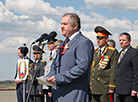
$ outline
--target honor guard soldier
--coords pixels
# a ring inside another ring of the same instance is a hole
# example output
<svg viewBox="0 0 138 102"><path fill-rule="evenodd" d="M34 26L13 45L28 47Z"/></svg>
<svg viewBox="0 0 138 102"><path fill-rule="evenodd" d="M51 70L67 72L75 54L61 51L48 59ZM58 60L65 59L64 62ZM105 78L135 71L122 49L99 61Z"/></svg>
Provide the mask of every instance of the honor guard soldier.
<svg viewBox="0 0 138 102"><path fill-rule="evenodd" d="M114 77L115 69L115 64L118 52L115 48L111 47L107 44L108 42L108 36L112 34L104 28L100 26L98 26L94 29L97 34L97 43L99 47L96 50L95 48L94 56L94 60L91 67L91 76L90 85L92 96L92 102L110 102L110 100L113 100L113 97L111 98L111 94L113 96L113 95L115 87Z"/></svg>
<svg viewBox="0 0 138 102"><path fill-rule="evenodd" d="M34 64L33 62L29 69L29 73L31 77L32 75L33 76L36 69L36 75L34 76L39 77L44 75L44 71L46 64L46 60L45 62L42 58L42 54L40 57L41 49L42 50L39 46L35 45L34 44L33 49L34 53L33 51L33 57L35 61ZM43 86L42 84L38 83L36 79L35 79L33 84L31 92L29 98L29 102L34 102L34 96L36 100L36 102L44 102ZM30 77L28 81L28 85L26 86L28 86L27 91L29 91L31 85L32 79L33 78ZM45 53L43 50L42 53ZM36 88L35 90L35 86L36 84ZM35 93L36 94L36 98L35 95ZM35 92L36 89L36 93ZM40 58L40 61L39 59Z"/></svg>

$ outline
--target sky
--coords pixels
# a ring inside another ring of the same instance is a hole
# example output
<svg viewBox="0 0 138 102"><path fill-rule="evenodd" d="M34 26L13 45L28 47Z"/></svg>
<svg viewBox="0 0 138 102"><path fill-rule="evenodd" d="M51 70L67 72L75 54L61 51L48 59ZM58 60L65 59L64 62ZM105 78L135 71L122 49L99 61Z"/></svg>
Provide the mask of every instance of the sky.
<svg viewBox="0 0 138 102"><path fill-rule="evenodd" d="M131 44L137 43L138 39L138 8L137 3L138 5L138 0L82 0L0 0L0 70L1 68L0 75L0 81L7 80L12 80L14 79L15 71L15 67L18 59L17 52L17 48L25 43L26 43L28 48L32 49L31 43L41 36L44 32L48 34L52 31L56 31L57 33L57 39L63 40L66 39L62 36L60 26L62 16L66 13L70 13L72 12L78 14L81 20L81 32L87 37L94 43L95 48L97 47L96 40L96 34L93 29L97 26L103 26L113 34L108 38L115 40L117 45L116 47L119 51L120 49L118 39L120 33L125 32L129 32L132 38ZM46 45L45 45L44 49L46 52L44 55L44 60L48 60L47 59L49 52ZM30 53L32 53L32 50L30 50ZM30 56L30 54L27 55ZM44 43L47 41L43 42Z"/></svg>

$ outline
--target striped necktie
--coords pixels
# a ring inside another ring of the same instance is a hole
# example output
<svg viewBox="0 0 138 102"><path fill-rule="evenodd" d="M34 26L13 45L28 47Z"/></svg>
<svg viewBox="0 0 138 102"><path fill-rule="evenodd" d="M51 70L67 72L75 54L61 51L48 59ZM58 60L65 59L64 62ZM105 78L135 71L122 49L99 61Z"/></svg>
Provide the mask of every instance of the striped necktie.
<svg viewBox="0 0 138 102"><path fill-rule="evenodd" d="M125 52L126 51L122 50L120 55L118 59L118 63L120 63L120 62L123 57L125 53Z"/></svg>
<svg viewBox="0 0 138 102"><path fill-rule="evenodd" d="M66 38L64 43L64 47L70 40L69 38Z"/></svg>

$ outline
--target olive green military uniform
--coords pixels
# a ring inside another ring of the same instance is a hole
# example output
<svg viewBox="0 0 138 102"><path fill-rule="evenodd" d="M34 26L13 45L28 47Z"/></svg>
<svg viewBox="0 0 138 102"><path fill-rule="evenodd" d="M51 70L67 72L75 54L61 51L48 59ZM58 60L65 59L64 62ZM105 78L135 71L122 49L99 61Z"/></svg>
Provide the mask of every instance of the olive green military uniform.
<svg viewBox="0 0 138 102"><path fill-rule="evenodd" d="M27 85L27 89L28 93L30 90L31 84L32 86L32 88L31 93L30 91L29 102L35 102L33 101L40 102L44 102L44 94L40 94L40 92L43 93L43 85L39 83L38 82L35 77L35 79L34 78L33 86L32 83L32 77L34 77L34 73L36 78L37 77L39 77L44 75L44 70L46 65L46 61L42 60L41 54L40 54L42 51L42 54L45 53L38 45L34 45L33 48L34 52L32 53L36 55L37 53L37 57L34 57L35 61L36 62L33 62L30 66L29 70L29 74L30 78L28 80ZM36 94L36 98L35 96ZM35 101L34 99L35 97ZM38 56L39 55L41 56Z"/></svg>
<svg viewBox="0 0 138 102"><path fill-rule="evenodd" d="M109 89L114 90L115 86L114 78L115 76L114 77L115 71L115 65L118 52L115 48L111 47L110 47L107 45L101 55L102 56L98 56L98 52L99 48L96 49L94 55L94 59L93 63L91 67L91 76L90 85L92 88L91 92L92 92L92 98L94 96L93 95L105 95L105 96L102 102L108 102L109 100ZM92 99L92 102L96 102L98 101L94 101L93 98ZM100 100L99 102L101 102Z"/></svg>
<svg viewBox="0 0 138 102"><path fill-rule="evenodd" d="M29 74L31 74L32 78L34 74L36 69L37 68L36 76L37 77L43 76L44 74L44 70L46 65L46 61L42 60L41 61L36 63L32 63L30 66L29 70ZM39 92L43 92L43 85L39 83L38 84L36 80L35 82L36 86L36 102L44 102L44 95L40 95ZM33 102L34 100L35 91L35 87L34 84L33 84L29 99L29 102ZM29 79L27 85L27 90L28 92L31 85L32 79ZM38 69L37 66L37 65L38 65ZM39 66L38 64L39 63Z"/></svg>

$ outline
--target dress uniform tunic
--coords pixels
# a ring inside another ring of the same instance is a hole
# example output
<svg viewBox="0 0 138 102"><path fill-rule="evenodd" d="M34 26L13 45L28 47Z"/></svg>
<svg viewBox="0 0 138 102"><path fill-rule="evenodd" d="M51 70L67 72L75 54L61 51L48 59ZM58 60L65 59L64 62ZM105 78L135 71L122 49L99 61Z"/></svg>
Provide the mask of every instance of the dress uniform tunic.
<svg viewBox="0 0 138 102"><path fill-rule="evenodd" d="M36 77L40 77L40 76L44 75L44 69L46 65L46 62L43 60L41 60L38 66L38 69L37 66L38 62L36 63L32 63L31 67L29 69L30 74L33 76L36 69L37 67ZM44 98L44 96L43 95L39 95L40 90L42 93L43 91L43 85L38 83L36 82L38 81L35 81L36 87L36 102L43 102ZM35 89L33 84L32 88L29 100L29 102L33 102L32 99L33 101L32 97L33 98L35 94ZM26 86L28 86L27 91L29 89L31 85L31 81L33 80L29 79L28 81L28 85Z"/></svg>
<svg viewBox="0 0 138 102"><path fill-rule="evenodd" d="M115 68L115 64L118 52L115 48L111 47L110 47L107 45L101 55L102 56L98 56L98 52L99 48L98 48L95 50L94 59L91 70L91 80L90 84L92 88L92 94L109 94L109 89L114 90L115 86L114 77Z"/></svg>

